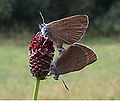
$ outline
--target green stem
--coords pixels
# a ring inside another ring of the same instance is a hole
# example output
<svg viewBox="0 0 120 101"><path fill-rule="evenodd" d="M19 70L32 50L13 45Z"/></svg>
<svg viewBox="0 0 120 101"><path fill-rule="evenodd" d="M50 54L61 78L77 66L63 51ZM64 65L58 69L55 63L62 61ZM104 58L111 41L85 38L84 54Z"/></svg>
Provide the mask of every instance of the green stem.
<svg viewBox="0 0 120 101"><path fill-rule="evenodd" d="M40 79L38 78L36 78L35 86L33 96L33 100L37 100L39 88Z"/></svg>

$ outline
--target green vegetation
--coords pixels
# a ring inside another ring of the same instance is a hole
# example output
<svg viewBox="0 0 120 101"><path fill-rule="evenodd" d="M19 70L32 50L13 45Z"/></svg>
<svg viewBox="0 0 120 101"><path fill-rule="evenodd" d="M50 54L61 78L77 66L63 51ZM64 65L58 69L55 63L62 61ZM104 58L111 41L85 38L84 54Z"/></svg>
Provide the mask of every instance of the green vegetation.
<svg viewBox="0 0 120 101"><path fill-rule="evenodd" d="M120 38L118 37L107 37L102 38L102 37L91 38L83 37L82 42L90 47L97 53L98 57L98 61L88 66L82 70L78 72L72 73L67 74L62 76L65 81L70 89L70 92L67 91L62 84L63 83L59 80L60 81L55 81L52 77L48 77L45 81L41 81L40 86L40 91L38 99L120 99L120 51L119 53L120 47ZM29 62L28 51L28 47L29 41L26 41L22 40L22 45L20 40L18 40L19 38L15 40L11 39L7 39L1 38L0 43L0 99L32 99L32 95L34 87L35 78L30 75L29 69L29 65L28 60Z"/></svg>
<svg viewBox="0 0 120 101"><path fill-rule="evenodd" d="M42 23L40 16L38 12L41 11L44 16L46 23L62 18L73 15L80 14L85 14L89 16L90 21L88 30L81 42L90 47L97 53L98 57L98 61L88 66L79 72L71 73L62 76L65 81L70 89L70 93L65 89L60 80L56 81L51 77L45 80L40 82L40 91L38 99L120 99L120 39L120 0L0 0L0 99L32 99L32 94L33 94L35 78L31 76L29 71L29 67L28 46L33 36L31 33L35 33L39 31L38 24ZM58 54L56 50L56 56Z"/></svg>
<svg viewBox="0 0 120 101"><path fill-rule="evenodd" d="M9 30L13 29L13 27L19 26L18 28L21 26L25 26L33 30L38 30L37 25L42 23L41 19L38 12L42 12L44 16L45 20L47 23L52 21L55 20L69 16L79 14L85 14L89 16L90 20L90 25L91 25L89 29L98 33L94 34L97 36L99 32L102 35L108 35L116 33L119 34L120 30L120 23L119 19L120 13L120 1L118 0L24 0L0 0L0 30L8 28Z"/></svg>

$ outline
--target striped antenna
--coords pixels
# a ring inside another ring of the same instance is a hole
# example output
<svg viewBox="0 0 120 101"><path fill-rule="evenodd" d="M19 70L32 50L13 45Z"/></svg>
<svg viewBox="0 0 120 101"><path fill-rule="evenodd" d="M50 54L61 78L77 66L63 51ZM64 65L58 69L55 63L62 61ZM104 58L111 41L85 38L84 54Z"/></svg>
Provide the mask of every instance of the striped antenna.
<svg viewBox="0 0 120 101"><path fill-rule="evenodd" d="M60 77L59 76L60 79L63 83L65 88L69 91L69 89L66 84L64 80Z"/></svg>
<svg viewBox="0 0 120 101"><path fill-rule="evenodd" d="M44 24L46 23L44 21L45 21L43 16L41 12L39 12L41 17L43 21L43 25Z"/></svg>

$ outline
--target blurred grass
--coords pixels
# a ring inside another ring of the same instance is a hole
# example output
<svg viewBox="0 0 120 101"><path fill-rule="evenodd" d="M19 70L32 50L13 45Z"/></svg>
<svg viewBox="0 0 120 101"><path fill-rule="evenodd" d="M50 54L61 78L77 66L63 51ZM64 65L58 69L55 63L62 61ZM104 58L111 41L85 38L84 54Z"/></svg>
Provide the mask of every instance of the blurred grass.
<svg viewBox="0 0 120 101"><path fill-rule="evenodd" d="M99 37L93 38L95 37L88 38L90 37L85 36L81 42L87 45L93 49L97 54L98 56L98 61L88 66L81 71L73 73L70 73L62 76L65 81L70 89L69 93L64 87L61 81L56 81L51 77L45 80L40 82L39 99L120 99L120 51L119 53L120 47L120 37ZM33 93L35 78L30 75L29 71L29 67L28 60L29 62L28 51L28 45L30 41L31 37L26 39L24 39L28 36L22 37L4 38L2 35L0 38L0 99L28 99L26 100L32 99L32 93Z"/></svg>

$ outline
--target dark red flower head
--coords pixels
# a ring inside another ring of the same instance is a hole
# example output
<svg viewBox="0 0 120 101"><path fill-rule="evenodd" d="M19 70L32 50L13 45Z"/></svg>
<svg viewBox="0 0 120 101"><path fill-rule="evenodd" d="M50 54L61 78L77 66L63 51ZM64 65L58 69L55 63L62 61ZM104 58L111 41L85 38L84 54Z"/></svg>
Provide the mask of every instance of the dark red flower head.
<svg viewBox="0 0 120 101"><path fill-rule="evenodd" d="M44 80L46 76L49 72L50 65L53 59L54 53L53 41L49 39L44 38L41 34L41 32L37 32L39 33L35 34L29 46L29 54L30 58L29 63L30 67L30 71L32 74L34 76L41 79L42 80Z"/></svg>

